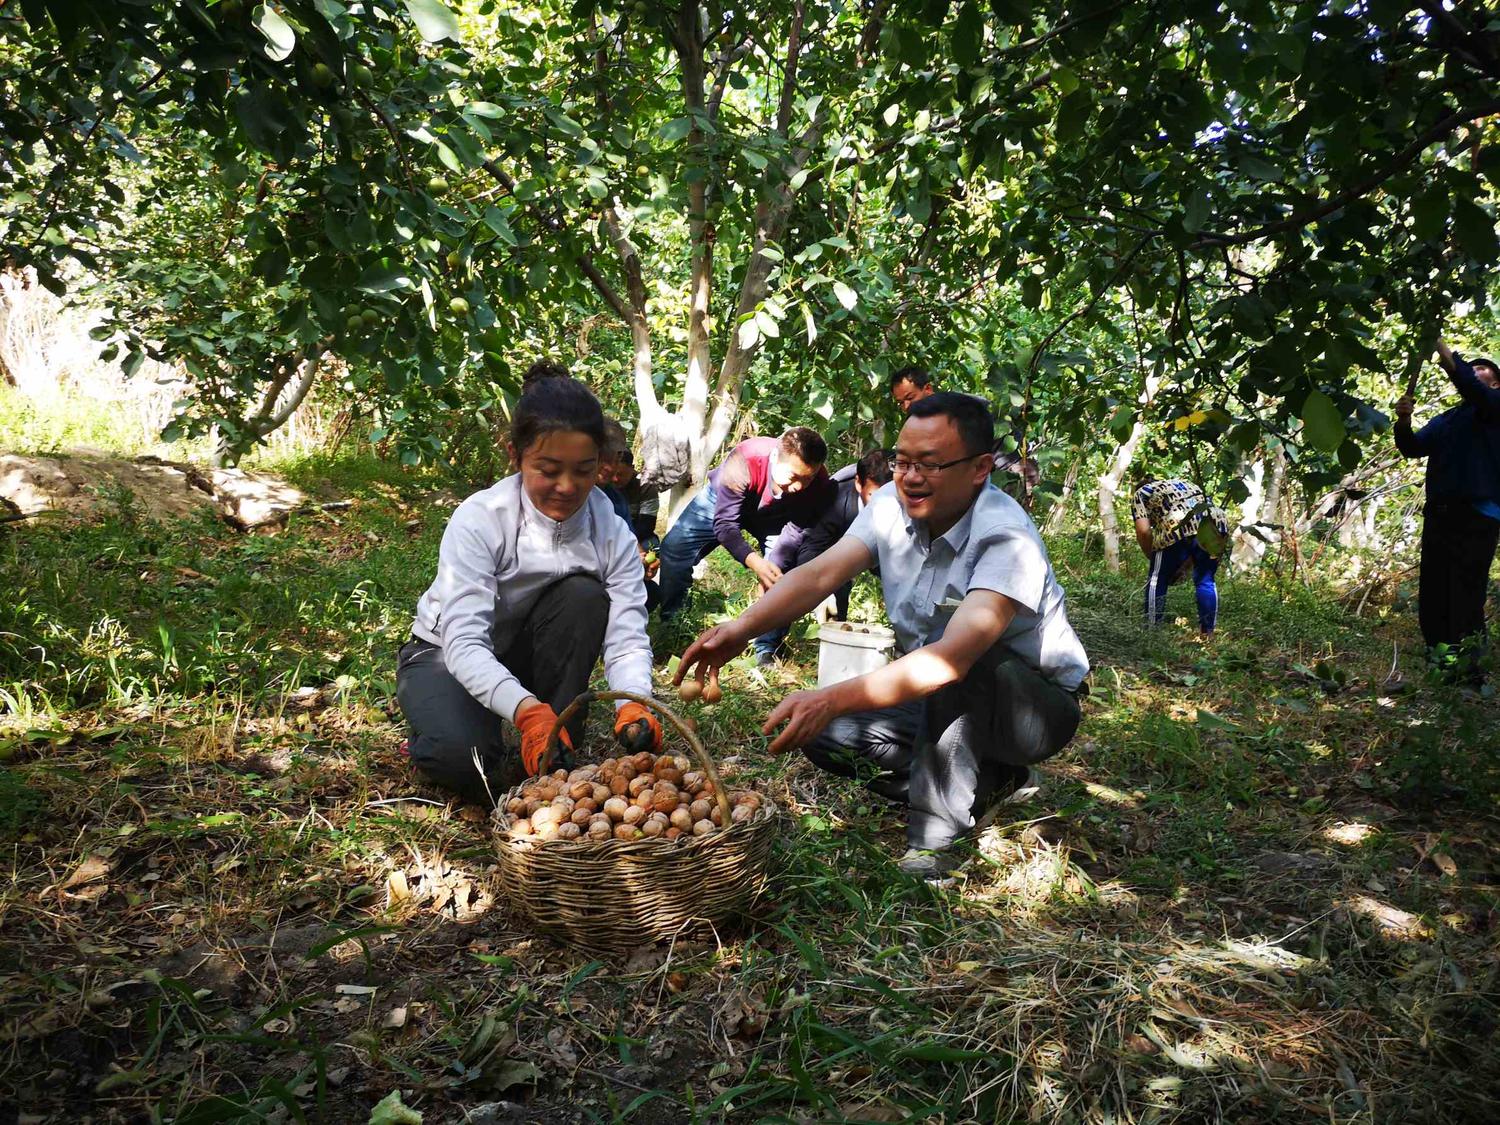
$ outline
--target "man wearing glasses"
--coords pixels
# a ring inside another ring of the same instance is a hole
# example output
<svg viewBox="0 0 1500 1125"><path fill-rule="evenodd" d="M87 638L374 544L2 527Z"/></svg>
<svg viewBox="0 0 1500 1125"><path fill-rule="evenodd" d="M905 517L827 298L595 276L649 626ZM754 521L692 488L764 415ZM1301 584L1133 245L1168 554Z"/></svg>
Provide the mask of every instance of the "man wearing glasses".
<svg viewBox="0 0 1500 1125"><path fill-rule="evenodd" d="M1030 766L1055 754L1071 740L1080 719L1078 692L1088 671L1087 657L1065 614L1064 598L1039 535L1022 507L988 482L993 460L993 420L982 399L938 391L912 403L895 448L893 482L879 490L832 549L788 574L740 617L706 631L684 653L677 679L695 669L700 678L732 659L759 633L787 625L857 574L878 563L886 609L904 656L873 673L816 690L792 692L767 716L765 734L780 728L771 752L800 749L819 766L846 776L868 776L871 790L908 805L908 850L899 863L904 872L939 879L962 860L952 845L987 822L1002 802L1035 792Z"/></svg>

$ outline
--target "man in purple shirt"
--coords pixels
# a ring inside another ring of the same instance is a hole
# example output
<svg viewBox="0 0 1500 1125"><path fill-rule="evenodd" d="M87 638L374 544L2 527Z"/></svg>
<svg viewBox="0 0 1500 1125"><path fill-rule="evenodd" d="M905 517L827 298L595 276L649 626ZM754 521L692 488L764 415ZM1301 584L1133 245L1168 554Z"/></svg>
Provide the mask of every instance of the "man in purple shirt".
<svg viewBox="0 0 1500 1125"><path fill-rule="evenodd" d="M807 427L793 427L777 438L752 438L738 444L721 465L710 473L706 486L685 509L664 540L659 551L662 617L669 620L681 606L691 586L693 567L720 545L756 576L762 590L769 590L795 562L802 535L821 518L835 498L836 488L826 472L827 445L821 436ZM759 551L744 535L752 536Z"/></svg>

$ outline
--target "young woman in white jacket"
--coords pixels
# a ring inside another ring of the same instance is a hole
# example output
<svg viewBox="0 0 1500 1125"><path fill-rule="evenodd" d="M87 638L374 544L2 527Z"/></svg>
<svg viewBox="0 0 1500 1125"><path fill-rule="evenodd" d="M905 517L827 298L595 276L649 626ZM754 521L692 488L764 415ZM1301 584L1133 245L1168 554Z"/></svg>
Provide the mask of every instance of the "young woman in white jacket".
<svg viewBox="0 0 1500 1125"><path fill-rule="evenodd" d="M652 689L643 568L632 531L595 487L605 423L600 405L584 383L558 376L530 383L515 409L508 450L517 472L460 503L443 534L436 578L419 600L411 638L398 657L398 701L411 728L410 751L413 764L437 784L474 803L488 805L522 776L535 774L557 713L586 687L601 655L610 688L650 696ZM616 711L615 735L631 752L660 749L661 727L640 704L627 703ZM581 709L560 737L566 751L581 738L586 714ZM507 722L520 729L519 754L504 745Z"/></svg>

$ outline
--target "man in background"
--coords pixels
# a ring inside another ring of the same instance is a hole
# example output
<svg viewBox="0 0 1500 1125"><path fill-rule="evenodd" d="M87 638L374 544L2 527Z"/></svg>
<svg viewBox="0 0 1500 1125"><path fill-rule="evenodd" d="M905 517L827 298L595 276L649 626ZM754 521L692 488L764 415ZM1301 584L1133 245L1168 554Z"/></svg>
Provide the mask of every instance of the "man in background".
<svg viewBox="0 0 1500 1125"><path fill-rule="evenodd" d="M662 619L671 619L685 601L696 564L720 546L755 575L762 591L769 590L795 562L800 539L822 516L833 501L836 489L825 468L827 444L819 434L805 427L792 427L778 438L758 437L741 442L709 477L706 485L689 504L660 545ZM757 638L756 653L774 652L774 638Z"/></svg>
<svg viewBox="0 0 1500 1125"><path fill-rule="evenodd" d="M1132 497L1132 513L1137 541L1149 564L1144 596L1146 626L1153 627L1164 621L1167 588L1192 569L1200 629L1204 637L1212 634L1216 624L1217 605L1216 574L1219 559L1228 543L1228 521L1223 509L1209 502L1201 487L1181 479L1146 479Z"/></svg>
<svg viewBox="0 0 1500 1125"><path fill-rule="evenodd" d="M1475 680L1483 678L1477 664L1486 633L1485 608L1489 574L1500 535L1500 371L1490 359L1477 358L1471 363L1439 341L1438 359L1462 397L1461 403L1437 415L1414 433L1410 422L1415 402L1409 395L1396 402L1395 444L1405 458L1428 458L1425 486L1426 497L1421 542L1418 606L1420 628L1434 663Z"/></svg>
<svg viewBox="0 0 1500 1125"><path fill-rule="evenodd" d="M909 365L899 369L890 376L891 395L904 415L909 414L912 405L939 391L929 372L919 365ZM1012 434L1009 439L1016 444L1016 450L1007 452L1004 448L1006 437L998 437L994 451L994 472L1012 474L1022 479L1028 489L1035 488L1040 479L1040 473L1035 461L1021 456L1019 435ZM981 396L972 396L987 402Z"/></svg>

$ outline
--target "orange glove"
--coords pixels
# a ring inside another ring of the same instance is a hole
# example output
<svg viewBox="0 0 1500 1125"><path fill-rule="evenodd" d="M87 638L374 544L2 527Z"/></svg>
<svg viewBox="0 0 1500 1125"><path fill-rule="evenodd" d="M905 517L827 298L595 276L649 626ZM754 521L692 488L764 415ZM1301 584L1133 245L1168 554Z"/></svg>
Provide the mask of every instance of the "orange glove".
<svg viewBox="0 0 1500 1125"><path fill-rule="evenodd" d="M647 751L659 751L662 745L663 733L659 721L645 706L634 702L628 702L618 710L614 730L618 743L632 754Z"/></svg>
<svg viewBox="0 0 1500 1125"><path fill-rule="evenodd" d="M521 733L521 756L523 765L528 776L535 776L539 771L547 745L548 737L558 717L551 706L538 702L516 716L516 724ZM572 745L567 729L562 729L559 734L559 742L566 751L571 751ZM554 756L554 764L558 764L565 755L561 752Z"/></svg>

